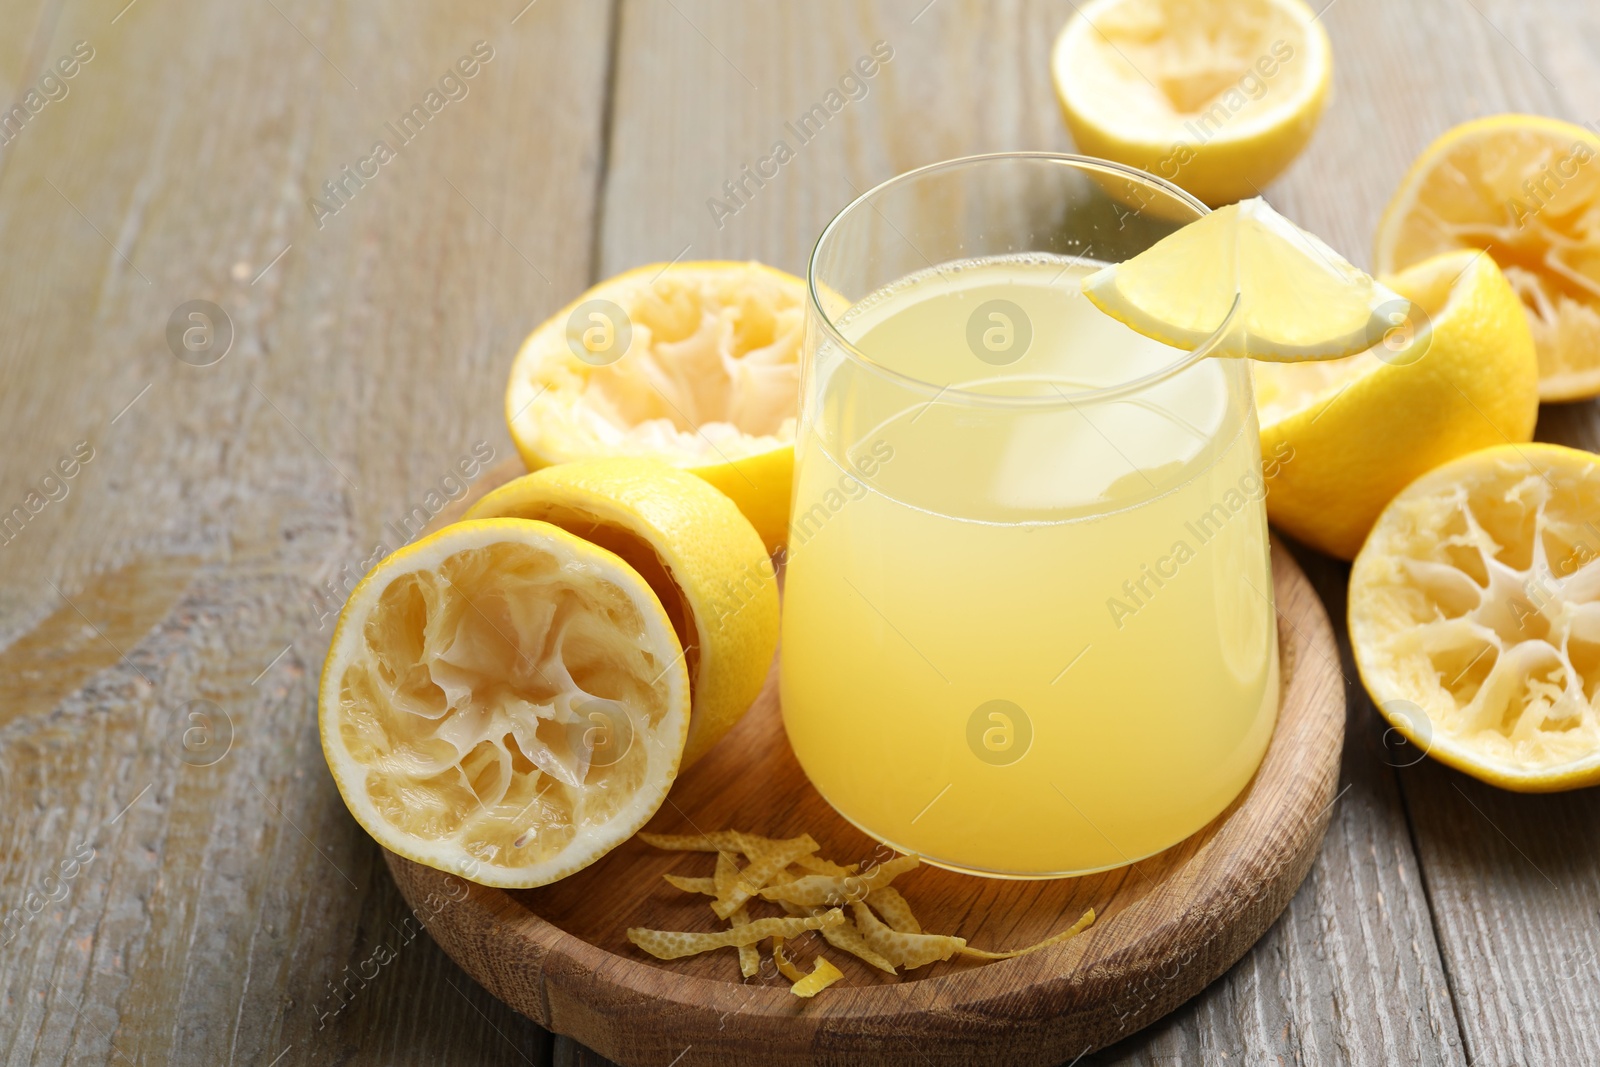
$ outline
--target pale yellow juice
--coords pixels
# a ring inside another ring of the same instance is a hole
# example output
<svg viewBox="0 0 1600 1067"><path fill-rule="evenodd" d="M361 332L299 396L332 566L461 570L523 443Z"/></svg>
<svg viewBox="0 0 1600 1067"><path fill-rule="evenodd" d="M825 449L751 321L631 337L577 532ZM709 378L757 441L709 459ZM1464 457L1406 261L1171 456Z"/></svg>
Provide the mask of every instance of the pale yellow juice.
<svg viewBox="0 0 1600 1067"><path fill-rule="evenodd" d="M883 371L847 358L824 342L813 366L800 438L783 619L781 693L788 738L809 779L841 814L882 841L955 868L1040 877L1123 865L1175 844L1218 815L1250 780L1267 746L1278 706L1277 648L1257 428L1241 363L1205 357L1171 377L1116 399L1092 399L1082 391L1129 382L1184 357L1098 313L1078 291L1086 263L1035 256L979 260L914 276L860 303L840 319L840 332ZM989 403L914 387L894 372L938 386L987 394Z"/></svg>

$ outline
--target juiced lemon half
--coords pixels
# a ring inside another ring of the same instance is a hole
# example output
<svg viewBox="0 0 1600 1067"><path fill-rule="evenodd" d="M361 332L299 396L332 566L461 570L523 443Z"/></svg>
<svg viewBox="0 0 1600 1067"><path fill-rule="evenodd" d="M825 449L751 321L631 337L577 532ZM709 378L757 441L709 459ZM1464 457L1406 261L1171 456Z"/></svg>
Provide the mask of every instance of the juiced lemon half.
<svg viewBox="0 0 1600 1067"><path fill-rule="evenodd" d="M800 279L758 263L690 262L642 266L599 283L546 321L527 338L515 360L505 396L509 431L530 471L573 460L614 456L639 456L659 459L703 478L734 500L773 551L786 540L806 287Z"/></svg>
<svg viewBox="0 0 1600 1067"><path fill-rule="evenodd" d="M1085 295L1101 310L1143 334L1175 347L1193 350L1209 340L1225 324L1237 299L1238 307L1221 354L1284 362L1338 358L1371 348L1412 309L1409 302L1346 261L1321 240L1294 225L1258 197L1218 209L1178 229L1137 256L1089 275L1084 282Z"/></svg>
<svg viewBox="0 0 1600 1067"><path fill-rule="evenodd" d="M1496 446L1460 458L1417 479L1387 506L1356 559L1350 579L1349 618L1354 655L1364 683L1379 710L1418 750L1496 786L1532 793L1600 784L1600 456L1547 443Z"/></svg>
<svg viewBox="0 0 1600 1067"><path fill-rule="evenodd" d="M1063 116L1080 151L1137 167L1178 184L1212 206L1256 195L1301 152L1309 140L1326 102L1332 67L1330 43L1314 12L1300 0L1089 0L1067 23L1053 47L1052 74Z"/></svg>
<svg viewBox="0 0 1600 1067"><path fill-rule="evenodd" d="M356 588L340 614L321 677L319 721L324 752L337 786L355 818L380 844L401 856L489 885L521 888L546 884L588 865L636 832L659 808L677 772L689 724L690 692L684 653L665 610L642 577L617 556L545 522L501 517L453 524L383 559Z"/></svg>
<svg viewBox="0 0 1600 1067"><path fill-rule="evenodd" d="M1488 250L1521 298L1538 351L1541 399L1555 402L1600 396L1600 159L1600 137L1590 129L1540 116L1500 115L1465 123L1448 131L1426 148L1402 180L1382 218L1377 235L1376 264L1380 272L1394 271L1441 252L1462 248Z"/></svg>

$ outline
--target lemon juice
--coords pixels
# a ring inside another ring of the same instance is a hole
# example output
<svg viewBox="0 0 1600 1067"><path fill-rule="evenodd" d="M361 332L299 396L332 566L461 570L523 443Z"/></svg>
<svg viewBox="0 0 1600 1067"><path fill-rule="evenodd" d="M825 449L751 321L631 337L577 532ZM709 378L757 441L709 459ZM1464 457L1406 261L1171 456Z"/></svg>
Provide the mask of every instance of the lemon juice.
<svg viewBox="0 0 1600 1067"><path fill-rule="evenodd" d="M1081 873L1125 864L1174 845L1218 815L1247 784L1263 756L1278 709L1277 648L1258 435L1245 361L1185 354L1142 336L1097 311L1081 293L1081 279L1102 263L1040 254L953 262L912 275L831 316L838 335L817 341L803 390L782 626L781 696L788 739L811 782L844 817L886 843L955 869L1027 877Z"/></svg>

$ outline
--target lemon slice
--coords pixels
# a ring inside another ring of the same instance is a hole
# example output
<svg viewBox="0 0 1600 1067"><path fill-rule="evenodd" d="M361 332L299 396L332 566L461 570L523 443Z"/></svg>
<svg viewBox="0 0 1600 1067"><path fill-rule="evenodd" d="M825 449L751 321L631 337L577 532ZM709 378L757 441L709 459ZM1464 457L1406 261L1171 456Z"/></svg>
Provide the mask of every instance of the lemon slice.
<svg viewBox="0 0 1600 1067"><path fill-rule="evenodd" d="M1369 348L1410 311L1410 303L1347 262L1320 240L1290 223L1261 199L1252 199L1216 210L1180 228L1135 257L1093 273L1084 280L1084 292L1098 308L1137 331L1169 345L1191 350L1208 341L1223 325L1238 298L1239 309L1220 354L1243 355L1262 360L1293 361L1338 358Z"/></svg>
<svg viewBox="0 0 1600 1067"><path fill-rule="evenodd" d="M806 288L800 279L760 264L710 261L646 265L599 283L545 322L527 338L515 359L505 397L510 434L530 470L579 459L624 455L654 457L704 478L735 501L772 551L786 541Z"/></svg>
<svg viewBox="0 0 1600 1067"><path fill-rule="evenodd" d="M1350 582L1349 615L1354 656L1367 690L1390 723L1424 753L1496 786L1527 792L1555 791L1600 783L1600 555L1600 456L1547 443L1489 448L1458 459L1413 482L1386 508L1354 563Z"/></svg>
<svg viewBox="0 0 1600 1067"><path fill-rule="evenodd" d="M1370 350L1338 360L1292 364L1256 362L1252 366L1267 485L1266 506L1273 525L1308 544L1345 560L1354 556L1385 505L1413 479L1460 455L1496 444L1531 440L1538 412L1537 366L1532 337L1510 284L1487 255L1460 250L1433 258L1384 280L1413 303L1413 311Z"/></svg>
<svg viewBox="0 0 1600 1067"><path fill-rule="evenodd" d="M1066 23L1054 46L1051 65L1055 90L1068 127L1080 151L1137 167L1174 182L1212 206L1256 195L1300 153L1311 137L1326 102L1333 64L1327 35L1309 7L1298 0L1090 0Z"/></svg>
<svg viewBox="0 0 1600 1067"><path fill-rule="evenodd" d="M516 479L488 494L466 513L469 519L503 516L547 521L615 553L643 576L663 606L685 651L692 692L692 713L681 765L687 768L728 731L759 694L775 654L778 640L779 607L774 568L758 535L731 500L703 480L654 460L625 457L562 464Z"/></svg>
<svg viewBox="0 0 1600 1067"><path fill-rule="evenodd" d="M491 519L453 524L383 559L352 592L335 629L321 678L319 724L326 760L347 807L373 838L396 854L489 885L520 888L546 884L583 868L632 835L656 812L676 775L689 721L689 682L680 645L665 611L643 579L618 557L547 523L517 519Z"/></svg>
<svg viewBox="0 0 1600 1067"><path fill-rule="evenodd" d="M1540 395L1544 400L1565 401L1600 395L1600 160L1600 137L1587 128L1539 116L1500 115L1465 123L1447 132L1426 148L1403 178L1380 222L1376 245L1376 269L1387 273L1456 247L1488 250L1519 294L1530 321L1540 364Z"/></svg>

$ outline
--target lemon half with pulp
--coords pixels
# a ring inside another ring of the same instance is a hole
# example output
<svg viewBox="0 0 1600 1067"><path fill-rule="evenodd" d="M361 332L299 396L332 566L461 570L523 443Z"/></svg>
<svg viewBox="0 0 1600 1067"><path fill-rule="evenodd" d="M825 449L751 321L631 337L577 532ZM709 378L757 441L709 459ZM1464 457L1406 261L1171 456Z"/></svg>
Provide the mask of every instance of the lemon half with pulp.
<svg viewBox="0 0 1600 1067"><path fill-rule="evenodd" d="M1600 461L1592 453L1550 444L1501 445L1456 459L1413 482L1387 506L1355 562L1350 579L1349 618L1354 655L1363 681L1378 710L1420 751L1496 786L1533 793L1600 784Z"/></svg>
<svg viewBox="0 0 1600 1067"><path fill-rule="evenodd" d="M573 460L623 455L656 458L703 478L732 499L757 529L770 552L786 541L806 286L800 279L758 263L692 261L644 266L602 281L543 323L524 342L514 362L506 394L506 414L512 438L530 471Z"/></svg>
<svg viewBox="0 0 1600 1067"><path fill-rule="evenodd" d="M1332 67L1329 41L1314 12L1300 0L1092 0L1079 8L1060 33L1052 52L1052 78L1066 123L1080 151L1143 169L1179 185L1213 206L1256 195L1300 153L1312 135L1327 99Z"/></svg>
<svg viewBox="0 0 1600 1067"><path fill-rule="evenodd" d="M1507 276L1523 303L1538 351L1541 398L1552 402L1600 396L1600 158L1600 137L1589 129L1538 115L1497 115L1456 126L1426 148L1403 178L1379 224L1375 261L1379 272L1395 271L1441 252L1460 248L1487 249Z"/></svg>
<svg viewBox="0 0 1600 1067"><path fill-rule="evenodd" d="M582 869L634 834L660 807L676 775L689 724L690 692L683 651L664 608L644 580L616 555L544 522L502 518L453 524L383 559L356 587L342 611L328 651L319 688L319 726L326 760L347 807L373 838L394 853L489 886L540 886Z"/></svg>

